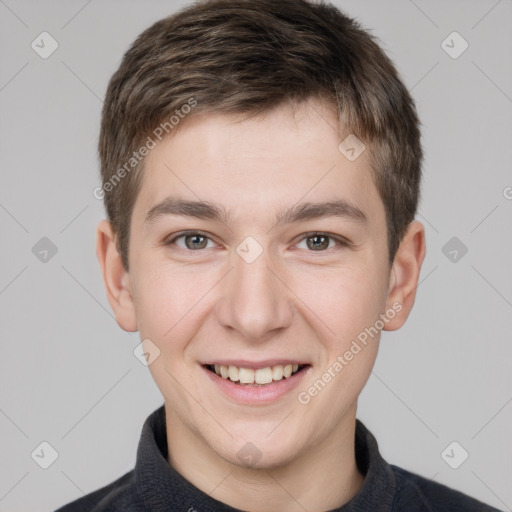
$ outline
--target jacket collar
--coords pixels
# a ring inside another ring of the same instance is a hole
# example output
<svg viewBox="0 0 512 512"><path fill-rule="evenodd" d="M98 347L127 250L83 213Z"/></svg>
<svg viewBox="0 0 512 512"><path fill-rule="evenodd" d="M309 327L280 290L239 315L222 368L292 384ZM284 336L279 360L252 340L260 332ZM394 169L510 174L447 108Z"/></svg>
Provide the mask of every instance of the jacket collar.
<svg viewBox="0 0 512 512"><path fill-rule="evenodd" d="M144 424L138 448L134 476L135 493L144 509L153 512L162 512L170 510L171 505L179 506L179 510L198 510L202 512L234 512L239 510L220 502L198 489L176 471L167 461L168 449L166 432L165 405L162 405L147 418ZM362 487L356 496L346 504L331 512L361 512L371 510L375 512L390 512L396 488L395 478L391 467L380 455L376 439L360 420L356 419L355 444L356 462L365 479Z"/></svg>

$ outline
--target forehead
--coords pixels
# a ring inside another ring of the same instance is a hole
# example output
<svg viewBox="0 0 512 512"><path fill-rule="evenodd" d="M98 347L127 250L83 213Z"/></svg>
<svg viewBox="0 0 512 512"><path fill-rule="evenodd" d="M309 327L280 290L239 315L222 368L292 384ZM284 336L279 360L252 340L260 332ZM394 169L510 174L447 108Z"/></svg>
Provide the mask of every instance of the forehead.
<svg viewBox="0 0 512 512"><path fill-rule="evenodd" d="M186 120L176 133L158 143L146 157L141 187L134 211L141 223L152 208L169 196L179 196L188 200L205 201L219 205L235 219L255 222L255 211L259 220L267 216L275 220L276 211L297 203L342 200L369 216L383 213L383 207L373 181L368 150L361 146L356 148L357 152L364 150L356 160L347 159L346 145L339 146L349 133L340 133L336 115L324 105L317 102L308 102L296 107L283 106L262 116L245 119L239 116L212 114L200 114Z"/></svg>

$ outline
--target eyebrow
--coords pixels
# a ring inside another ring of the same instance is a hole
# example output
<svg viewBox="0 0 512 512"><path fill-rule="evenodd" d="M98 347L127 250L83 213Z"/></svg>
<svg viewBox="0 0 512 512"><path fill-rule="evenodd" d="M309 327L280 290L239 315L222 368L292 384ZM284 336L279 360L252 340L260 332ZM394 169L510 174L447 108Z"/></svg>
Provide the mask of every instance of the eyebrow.
<svg viewBox="0 0 512 512"><path fill-rule="evenodd" d="M343 199L313 203L312 202L298 203L286 210L282 210L275 216L274 227L281 225L331 217L338 217L363 223L367 223L368 219L365 213L359 208ZM147 213L144 223L149 225L164 216L182 216L221 222L227 225L234 223L234 218L227 212L223 206L204 201L195 201L172 197L168 197L151 208Z"/></svg>

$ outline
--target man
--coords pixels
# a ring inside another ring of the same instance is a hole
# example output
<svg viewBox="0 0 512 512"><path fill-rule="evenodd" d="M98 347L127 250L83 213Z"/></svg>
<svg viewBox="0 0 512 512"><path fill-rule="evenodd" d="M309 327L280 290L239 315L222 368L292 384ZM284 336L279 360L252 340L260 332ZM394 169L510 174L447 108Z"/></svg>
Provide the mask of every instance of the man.
<svg viewBox="0 0 512 512"><path fill-rule="evenodd" d="M412 309L425 249L424 227L414 219L420 192L422 151L415 105L389 59L365 31L334 7L297 0L215 0L196 4L149 27L131 46L109 84L103 111L99 147L103 185L97 192L104 198L108 219L98 224L97 251L110 305L122 330L139 332L149 369L164 398L164 405L148 418L143 430L135 469L115 482L60 509L64 512L81 511L247 510L252 511L424 511L495 510L477 500L385 462L370 431L356 418L357 401L376 359L381 330L396 330L403 325Z"/></svg>

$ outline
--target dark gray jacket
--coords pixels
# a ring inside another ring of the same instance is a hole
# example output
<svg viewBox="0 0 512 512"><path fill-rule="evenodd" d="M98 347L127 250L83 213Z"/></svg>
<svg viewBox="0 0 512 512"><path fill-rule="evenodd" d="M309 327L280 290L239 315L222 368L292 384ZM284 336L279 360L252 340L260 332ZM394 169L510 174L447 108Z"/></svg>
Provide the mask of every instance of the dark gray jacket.
<svg viewBox="0 0 512 512"><path fill-rule="evenodd" d="M60 508L56 512L232 512L240 511L214 499L194 486L173 469L167 461L167 443L164 404L148 417L143 427L138 449L135 468L110 484ZM365 476L364 484L357 495L346 504L332 512L498 512L500 511L464 494L388 463L380 455L376 439L360 420L356 420L356 459L358 467Z"/></svg>

